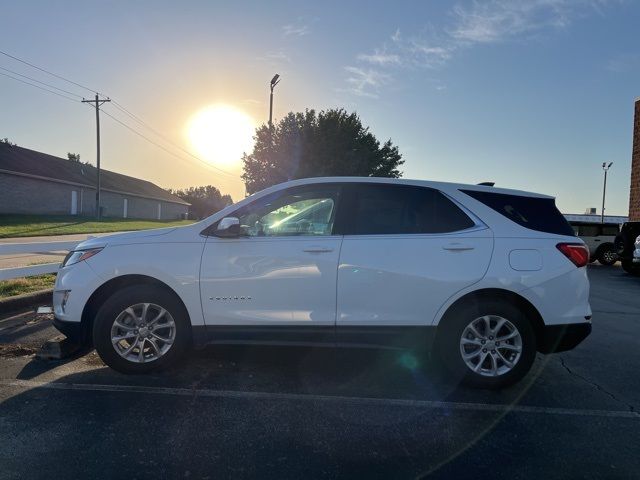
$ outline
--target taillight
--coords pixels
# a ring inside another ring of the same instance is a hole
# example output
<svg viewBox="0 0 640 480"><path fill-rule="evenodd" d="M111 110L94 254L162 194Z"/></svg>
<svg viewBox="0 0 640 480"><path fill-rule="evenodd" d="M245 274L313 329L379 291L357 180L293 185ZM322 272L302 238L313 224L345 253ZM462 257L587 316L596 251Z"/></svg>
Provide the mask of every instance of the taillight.
<svg viewBox="0 0 640 480"><path fill-rule="evenodd" d="M568 243L560 243L555 246L568 258L568 259L578 267L586 266L589 262L589 258L590 256L589 251L586 246L582 244Z"/></svg>

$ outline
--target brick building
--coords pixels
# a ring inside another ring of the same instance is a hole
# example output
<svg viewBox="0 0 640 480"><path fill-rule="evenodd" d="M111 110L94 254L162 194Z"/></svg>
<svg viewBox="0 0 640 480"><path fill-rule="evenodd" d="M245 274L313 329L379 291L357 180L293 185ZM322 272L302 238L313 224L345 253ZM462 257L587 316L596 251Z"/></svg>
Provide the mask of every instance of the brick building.
<svg viewBox="0 0 640 480"><path fill-rule="evenodd" d="M640 221L640 98L637 98L635 104L634 125L633 134L632 160L630 190L629 217L629 221Z"/></svg>
<svg viewBox="0 0 640 480"><path fill-rule="evenodd" d="M11 214L38 214L95 215L95 205L97 170L92 166L76 162L17 146L0 143L0 213ZM188 212L189 204L154 184L144 180L101 169L101 199L102 215L106 217L155 219L179 219Z"/></svg>

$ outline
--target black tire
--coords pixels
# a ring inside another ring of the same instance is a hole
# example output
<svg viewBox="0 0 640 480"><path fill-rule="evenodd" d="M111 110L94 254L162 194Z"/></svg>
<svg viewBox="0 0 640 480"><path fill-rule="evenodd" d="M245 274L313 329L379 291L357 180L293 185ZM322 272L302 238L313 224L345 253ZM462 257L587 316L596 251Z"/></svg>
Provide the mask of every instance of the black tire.
<svg viewBox="0 0 640 480"><path fill-rule="evenodd" d="M528 373L534 361L536 353L536 336L531 322L521 310L507 299L493 299L467 304L448 314L442 321L437 338L437 348L444 365L452 376L468 385L479 388L490 389L498 389L506 387L519 381ZM507 319L519 331L522 342L522 349L520 357L514 367L509 371L496 376L485 376L475 372L466 364L462 357L460 343L463 332L469 323L485 315L493 315Z"/></svg>
<svg viewBox="0 0 640 480"><path fill-rule="evenodd" d="M597 254L597 259L600 264L607 266L613 265L617 262L618 258L615 248L613 244L608 244L600 247L600 248Z"/></svg>
<svg viewBox="0 0 640 480"><path fill-rule="evenodd" d="M636 264L635 264L630 260L622 260L621 262L623 270L628 273L634 276L640 276L640 265Z"/></svg>
<svg viewBox="0 0 640 480"><path fill-rule="evenodd" d="M108 298L99 309L93 325L93 342L97 352L105 364L117 371L128 374L140 374L168 367L177 363L191 343L191 331L189 317L184 306L174 293L153 285L132 285L118 291ZM135 363L124 358L117 352L111 340L111 329L118 315L130 306L149 302L165 309L171 316L175 324L175 338L164 354L155 360L143 363Z"/></svg>

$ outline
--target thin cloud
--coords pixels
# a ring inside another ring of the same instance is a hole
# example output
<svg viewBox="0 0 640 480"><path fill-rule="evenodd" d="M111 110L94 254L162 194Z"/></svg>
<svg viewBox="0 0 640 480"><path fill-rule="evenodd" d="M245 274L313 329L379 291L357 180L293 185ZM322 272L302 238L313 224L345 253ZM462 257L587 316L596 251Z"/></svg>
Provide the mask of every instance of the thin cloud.
<svg viewBox="0 0 640 480"><path fill-rule="evenodd" d="M622 53L617 55L610 59L606 66L606 69L612 72L617 73L626 73L635 71L640 70L640 54Z"/></svg>
<svg viewBox="0 0 640 480"><path fill-rule="evenodd" d="M581 0L494 0L487 3L474 2L469 8L457 5L453 8L454 26L449 32L452 38L460 41L472 43L492 43L502 41L517 36L533 33L550 28L563 28L569 25L575 8L586 3Z"/></svg>
<svg viewBox="0 0 640 480"><path fill-rule="evenodd" d="M278 51L268 52L264 57L265 59L270 61L273 63L290 63L291 59L289 55L283 51Z"/></svg>
<svg viewBox="0 0 640 480"><path fill-rule="evenodd" d="M349 87L348 90L352 93L359 96L374 98L378 97L378 90L389 82L391 78L389 74L383 72L372 68L367 68L365 69L353 66L348 66L344 69L349 75L347 76L346 81Z"/></svg>
<svg viewBox="0 0 640 480"><path fill-rule="evenodd" d="M309 34L311 31L309 26L305 24L289 24L282 27L283 34L285 37L292 36L303 36Z"/></svg>
<svg viewBox="0 0 640 480"><path fill-rule="evenodd" d="M401 63L401 59L399 55L390 53L387 53L383 50L376 49L373 54L359 54L357 57L358 60L376 65L382 66L393 65L398 65Z"/></svg>
<svg viewBox="0 0 640 480"><path fill-rule="evenodd" d="M461 50L471 48L477 45L498 43L515 39L530 38L541 35L546 32L566 28L577 18L585 16L590 10L602 15L602 9L616 0L492 0L485 2L474 1L465 5L457 4L449 12L450 24L440 29L429 29L419 34L408 36L397 28L381 48L373 49L373 53L361 53L356 56L357 66L346 67L352 74L347 80L353 93L362 96L376 96L381 84L389 83L392 70L411 68L439 69L443 67ZM613 71L625 69L635 62L630 58L611 60L608 68ZM386 78L384 82L372 82L370 76L364 74L374 72L378 78Z"/></svg>

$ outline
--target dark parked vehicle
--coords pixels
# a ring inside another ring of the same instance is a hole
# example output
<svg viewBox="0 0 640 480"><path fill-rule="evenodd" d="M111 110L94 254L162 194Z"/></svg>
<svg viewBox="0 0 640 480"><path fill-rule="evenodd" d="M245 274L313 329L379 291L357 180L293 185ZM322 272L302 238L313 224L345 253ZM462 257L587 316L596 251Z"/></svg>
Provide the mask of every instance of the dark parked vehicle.
<svg viewBox="0 0 640 480"><path fill-rule="evenodd" d="M633 255L635 248L635 243L636 239L640 234L640 222L625 222L622 226L620 233L616 236L615 243L616 251L621 262L623 269L627 272L631 274L640 276L640 264L633 264Z"/></svg>

